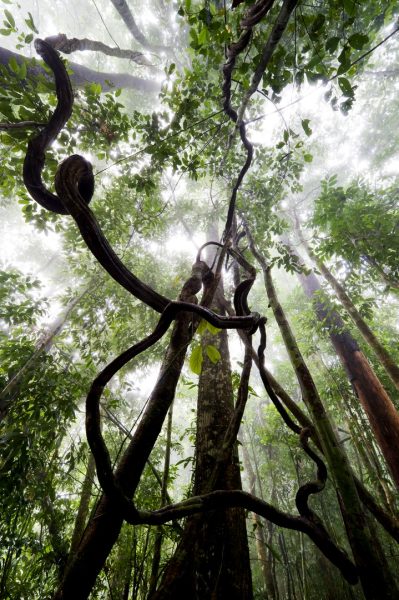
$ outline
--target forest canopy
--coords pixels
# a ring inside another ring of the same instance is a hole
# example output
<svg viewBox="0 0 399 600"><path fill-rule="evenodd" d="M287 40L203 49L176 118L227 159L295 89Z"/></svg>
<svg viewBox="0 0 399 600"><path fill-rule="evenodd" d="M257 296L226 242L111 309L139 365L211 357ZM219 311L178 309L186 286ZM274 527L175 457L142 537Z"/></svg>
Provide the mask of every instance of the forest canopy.
<svg viewBox="0 0 399 600"><path fill-rule="evenodd" d="M398 98L399 14L396 2L342 0L308 3L301 0L150 0L25 1L1 0L0 31L1 254L0 262L0 599L74 600L259 599L276 600L399 599L398 559L399 529L399 205L398 201L399 125Z"/></svg>

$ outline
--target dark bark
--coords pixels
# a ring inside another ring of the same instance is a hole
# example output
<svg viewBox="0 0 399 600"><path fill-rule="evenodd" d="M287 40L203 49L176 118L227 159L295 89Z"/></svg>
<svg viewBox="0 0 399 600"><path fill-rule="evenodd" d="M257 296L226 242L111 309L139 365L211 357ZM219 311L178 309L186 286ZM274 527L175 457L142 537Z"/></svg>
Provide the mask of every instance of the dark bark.
<svg viewBox="0 0 399 600"><path fill-rule="evenodd" d="M133 497L138 485L145 465L157 439L173 399L184 361L187 348L192 335L188 327L191 320L191 315L184 313L177 317L159 375L146 409L133 437L119 463L115 473L117 482L127 497ZM88 525L73 562L66 571L64 579L54 596L54 600L86 600L92 590L94 583L117 539L123 522L123 518L119 506L103 495L94 514ZM188 286L186 294L180 299L195 301Z"/></svg>
<svg viewBox="0 0 399 600"><path fill-rule="evenodd" d="M169 598L207 598L241 600L252 598L252 587L244 512L239 507L226 510L212 511L203 516L190 517L187 521L183 536L174 556L169 563L158 590L150 599L154 600L163 600ZM200 495L215 489L241 490L241 481L236 447L230 446L227 458L221 463L218 455L222 449L223 454L225 438L234 411L230 363L226 331L222 331L216 337L206 333L203 336L203 349L204 359L199 384L197 418L196 459L194 493ZM216 345L222 357L217 364L213 364L206 355L206 344Z"/></svg>

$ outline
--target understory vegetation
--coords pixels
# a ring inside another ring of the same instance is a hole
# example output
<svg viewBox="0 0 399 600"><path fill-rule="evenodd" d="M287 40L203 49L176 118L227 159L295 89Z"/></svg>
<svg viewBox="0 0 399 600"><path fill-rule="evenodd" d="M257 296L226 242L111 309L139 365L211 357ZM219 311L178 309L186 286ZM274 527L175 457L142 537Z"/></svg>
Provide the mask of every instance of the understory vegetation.
<svg viewBox="0 0 399 600"><path fill-rule="evenodd" d="M301 0L156 0L26 1L1 0L0 33L0 542L0 600L136 600L196 599L201 600L395 600L399 598L399 319L399 67L399 15L397 2L341 0L308 3Z"/></svg>

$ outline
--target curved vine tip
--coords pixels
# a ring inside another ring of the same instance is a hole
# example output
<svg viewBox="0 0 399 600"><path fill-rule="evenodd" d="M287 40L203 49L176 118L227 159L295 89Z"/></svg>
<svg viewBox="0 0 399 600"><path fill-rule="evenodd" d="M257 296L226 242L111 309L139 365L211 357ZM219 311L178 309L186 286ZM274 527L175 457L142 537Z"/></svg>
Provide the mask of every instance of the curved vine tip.
<svg viewBox="0 0 399 600"><path fill-rule="evenodd" d="M50 44L38 38L34 43L36 50L50 68L54 75L57 99L57 105L46 126L29 141L23 168L23 181L32 198L44 208L57 214L69 214L68 210L58 196L49 191L42 181L42 173L45 163L45 153L57 137L71 116L73 104L73 93L69 77L65 67L57 52ZM94 178L91 166L83 157L79 157L87 165L78 184L79 191L86 204L90 202L94 192Z"/></svg>

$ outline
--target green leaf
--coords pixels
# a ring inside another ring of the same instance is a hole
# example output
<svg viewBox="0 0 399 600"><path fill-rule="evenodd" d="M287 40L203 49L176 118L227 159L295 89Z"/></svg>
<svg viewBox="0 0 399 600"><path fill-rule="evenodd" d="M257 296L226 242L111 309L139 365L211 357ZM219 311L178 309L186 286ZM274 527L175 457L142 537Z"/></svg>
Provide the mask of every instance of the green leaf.
<svg viewBox="0 0 399 600"><path fill-rule="evenodd" d="M311 30L314 33L320 30L323 26L326 20L324 15L320 13L316 16L316 17L312 25Z"/></svg>
<svg viewBox="0 0 399 600"><path fill-rule="evenodd" d="M313 161L313 157L312 154L308 153L306 153L305 152L304 157L305 162L309 163Z"/></svg>
<svg viewBox="0 0 399 600"><path fill-rule="evenodd" d="M19 73L19 66L17 60L13 56L9 61L9 66L12 71L17 74Z"/></svg>
<svg viewBox="0 0 399 600"><path fill-rule="evenodd" d="M249 385L248 388L248 390L250 394L251 395L255 397L259 398L259 396L256 392L253 387Z"/></svg>
<svg viewBox="0 0 399 600"><path fill-rule="evenodd" d="M207 43L208 39L208 31L207 27L204 26L201 30L198 36L198 42L200 45L204 45Z"/></svg>
<svg viewBox="0 0 399 600"><path fill-rule="evenodd" d="M359 50L363 48L363 47L369 40L368 36L363 34L357 33L348 38L348 41L351 47Z"/></svg>
<svg viewBox="0 0 399 600"><path fill-rule="evenodd" d="M214 326L211 323L207 322L206 321L206 326L209 332L214 335L218 334L221 330L221 329Z"/></svg>
<svg viewBox="0 0 399 600"><path fill-rule="evenodd" d="M25 22L27 25L34 33L39 34L39 32L36 27L33 20L32 14L29 11L28 14L29 15L28 19L25 19Z"/></svg>
<svg viewBox="0 0 399 600"><path fill-rule="evenodd" d="M206 348L206 352L208 357L211 361L211 362L215 364L221 359L221 355L219 351L215 346L211 345L207 345Z"/></svg>
<svg viewBox="0 0 399 600"><path fill-rule="evenodd" d="M23 61L20 66L19 75L19 76L21 79L25 79L27 74L27 68L26 63L27 62Z"/></svg>
<svg viewBox="0 0 399 600"><path fill-rule="evenodd" d="M354 93L354 91L348 79L344 77L339 77L338 80L339 85L344 95L348 97L353 97Z"/></svg>
<svg viewBox="0 0 399 600"><path fill-rule="evenodd" d="M339 37L335 37L335 36L328 39L325 45L326 50L332 53L337 49L340 39Z"/></svg>
<svg viewBox="0 0 399 600"><path fill-rule="evenodd" d="M356 13L356 5L355 0L343 0L343 5L345 10L349 16L354 16Z"/></svg>
<svg viewBox="0 0 399 600"><path fill-rule="evenodd" d="M304 131L307 136L309 136L312 134L312 130L309 125L310 121L310 119L303 119L301 123Z"/></svg>
<svg viewBox="0 0 399 600"><path fill-rule="evenodd" d="M197 329L197 333L200 335L202 335L205 331L207 328L207 321L203 319L202 319L199 324Z"/></svg>
<svg viewBox="0 0 399 600"><path fill-rule="evenodd" d="M203 358L202 349L200 345L198 345L193 348L189 361L189 365L192 372L198 375L200 375L202 368Z"/></svg>
<svg viewBox="0 0 399 600"><path fill-rule="evenodd" d="M9 10L5 9L4 12L6 17L12 28L15 28L15 22L14 18Z"/></svg>

